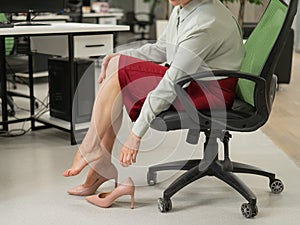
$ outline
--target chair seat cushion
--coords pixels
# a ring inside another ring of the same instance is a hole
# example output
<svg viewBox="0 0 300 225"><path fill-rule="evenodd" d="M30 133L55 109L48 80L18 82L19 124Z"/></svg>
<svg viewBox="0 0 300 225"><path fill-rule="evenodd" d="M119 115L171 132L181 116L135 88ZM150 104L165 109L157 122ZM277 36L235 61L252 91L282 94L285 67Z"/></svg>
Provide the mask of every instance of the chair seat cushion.
<svg viewBox="0 0 300 225"><path fill-rule="evenodd" d="M228 127L236 126L236 124L239 124L239 120L243 125L243 120L246 120L254 114L255 110L252 106L238 99L236 99L231 109L223 110L215 110L199 111L204 116L199 118L199 123L195 122L188 114L187 112L183 111L173 111L169 110L161 113L151 122L151 128L161 131L175 130L182 129L198 129L203 130L210 129L210 123L212 118L216 120L222 121L226 120Z"/></svg>

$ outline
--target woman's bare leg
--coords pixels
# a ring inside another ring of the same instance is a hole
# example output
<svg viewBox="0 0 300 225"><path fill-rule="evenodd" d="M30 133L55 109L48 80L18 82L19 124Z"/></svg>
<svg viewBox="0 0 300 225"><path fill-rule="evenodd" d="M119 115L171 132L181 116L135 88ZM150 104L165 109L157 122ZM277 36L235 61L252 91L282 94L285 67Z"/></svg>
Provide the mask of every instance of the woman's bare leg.
<svg viewBox="0 0 300 225"><path fill-rule="evenodd" d="M89 187L95 183L97 180L98 182L99 177L100 177L106 178L110 176L106 176L102 175L102 171L98 170L99 166L97 165L98 163L101 164L101 160L96 160L90 168L85 181L83 185L81 186L85 187ZM106 141L110 142L115 138L110 137L109 133L111 133L111 127L105 135L104 135L102 143L108 151L108 153L110 153L111 155L112 147L114 145L109 146L111 145ZM110 166L109 168L104 168L108 170L109 170Z"/></svg>
<svg viewBox="0 0 300 225"><path fill-rule="evenodd" d="M113 123L118 117L122 111L123 105L121 94L121 90L118 79L118 75L117 71L119 59L119 56L117 56L110 61L107 71L108 70L115 71L111 76L106 78L100 88L98 92L97 96L95 100L91 122L89 129L82 143L76 153L71 168L66 170L63 174L65 176L73 176L78 174L89 163L102 158L106 160L110 159L110 155L105 148L102 143L102 141L106 133Z"/></svg>
<svg viewBox="0 0 300 225"><path fill-rule="evenodd" d="M91 186L92 185L97 181L98 181L99 177L103 177L105 179L110 177L112 176L110 176L113 171L111 170L111 166L107 166L107 168L101 168L101 158L100 160L96 160L90 168L85 181L82 185L82 186L86 188ZM115 141L116 135L118 132L121 126L122 122L122 115L123 113L121 111L120 115L114 125L109 128L105 134L102 141L102 144L111 156L113 146ZM105 165L103 166L106 166L106 162Z"/></svg>

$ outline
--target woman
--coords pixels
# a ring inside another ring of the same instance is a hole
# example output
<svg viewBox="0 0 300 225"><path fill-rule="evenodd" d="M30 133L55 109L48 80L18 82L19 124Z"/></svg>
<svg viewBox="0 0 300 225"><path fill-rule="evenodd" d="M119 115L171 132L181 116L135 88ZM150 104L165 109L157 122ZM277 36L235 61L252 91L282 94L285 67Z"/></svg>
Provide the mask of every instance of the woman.
<svg viewBox="0 0 300 225"><path fill-rule="evenodd" d="M242 61L244 52L240 30L234 18L227 8L218 0L169 0L170 4L175 6L168 23L166 30L155 44L147 44L137 49L133 49L109 55L104 58L101 73L98 81L101 86L95 102L91 126L76 154L71 168L64 172L63 176L73 176L79 173L89 163L94 162L96 169L91 169L84 184L69 191L70 194L83 195L92 194L105 180L116 177L116 169L110 162L110 157L114 141L122 120L122 109L124 104L131 119L134 123L130 134L121 150L120 159L121 165L126 167L135 163L141 140L148 129L151 122L156 115L170 107L182 108L176 97L174 86L177 80L185 75L205 70L225 69L230 70L238 70ZM209 80L201 82L200 87L196 82L192 82L185 88L198 109L218 108L231 107L234 99L237 79L225 77L216 81ZM164 66L157 64L165 62L170 66ZM138 85L144 85L140 89ZM221 90L218 95L217 89Z"/></svg>

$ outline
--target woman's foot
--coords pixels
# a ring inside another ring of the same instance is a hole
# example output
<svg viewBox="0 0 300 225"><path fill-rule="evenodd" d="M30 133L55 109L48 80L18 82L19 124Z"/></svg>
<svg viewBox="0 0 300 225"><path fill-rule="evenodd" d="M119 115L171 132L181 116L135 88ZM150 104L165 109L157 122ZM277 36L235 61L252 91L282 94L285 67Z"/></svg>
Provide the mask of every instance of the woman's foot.
<svg viewBox="0 0 300 225"><path fill-rule="evenodd" d="M91 169L85 182L85 183L73 188L68 190L68 193L72 195L83 196L91 195L95 193L101 184L111 179L114 179L115 181L115 187L117 187L118 176L118 172L115 166L113 164L110 166L111 167L106 169L110 172L106 172L107 175L99 175L95 170Z"/></svg>
<svg viewBox="0 0 300 225"><path fill-rule="evenodd" d="M92 162L100 158L101 156L101 151L95 151L84 153L84 155L82 155L82 152L78 149L73 160L73 162L71 168L68 169L63 172L63 176L67 177L72 176L74 176L80 173L84 167L85 168L88 164L88 163Z"/></svg>

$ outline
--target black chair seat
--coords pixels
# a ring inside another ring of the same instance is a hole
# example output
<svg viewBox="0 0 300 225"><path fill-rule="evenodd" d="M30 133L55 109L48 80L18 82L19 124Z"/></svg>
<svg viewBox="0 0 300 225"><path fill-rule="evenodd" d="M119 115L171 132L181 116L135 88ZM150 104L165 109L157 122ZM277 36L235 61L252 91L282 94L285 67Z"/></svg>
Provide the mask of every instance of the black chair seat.
<svg viewBox="0 0 300 225"><path fill-rule="evenodd" d="M160 114L153 120L151 124L151 128L161 131L165 131L183 129L196 129L205 130L210 128L211 124L211 118L218 120L223 121L225 116L227 122L230 123L230 121L238 121L238 124L242 124L240 121L249 119L255 113L255 109L250 105L238 99L236 99L231 109L223 110L219 110L209 111L211 110L204 111L200 111L202 115L206 116L207 119L199 118L200 125L191 119L188 114L184 111L166 111ZM237 130L240 126L236 128Z"/></svg>

